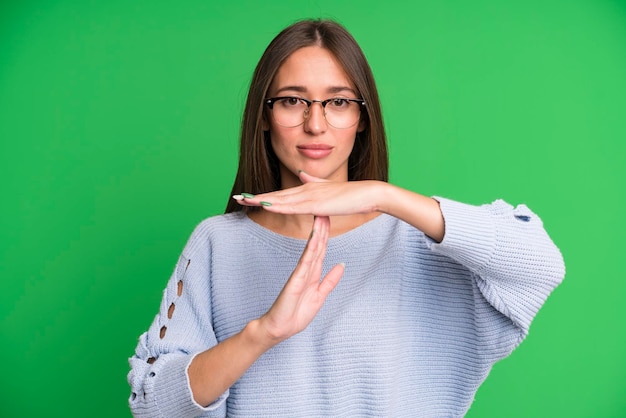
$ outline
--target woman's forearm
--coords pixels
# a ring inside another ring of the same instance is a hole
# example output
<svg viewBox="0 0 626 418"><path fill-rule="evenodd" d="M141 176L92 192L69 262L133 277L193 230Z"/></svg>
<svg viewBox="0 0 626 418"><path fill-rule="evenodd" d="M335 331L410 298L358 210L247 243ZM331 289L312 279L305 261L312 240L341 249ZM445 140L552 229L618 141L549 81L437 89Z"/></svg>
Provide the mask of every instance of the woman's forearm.
<svg viewBox="0 0 626 418"><path fill-rule="evenodd" d="M379 182L377 191L375 191L378 210L398 218L420 230L437 242L441 242L445 234L445 226L443 216L439 206L439 202L434 199L393 185L388 183Z"/></svg>
<svg viewBox="0 0 626 418"><path fill-rule="evenodd" d="M259 320L254 320L247 324L243 330L209 349L195 356L188 368L188 376L194 400L200 405L206 406L212 403L237 381L259 357L273 345L270 339L266 338L259 326Z"/></svg>

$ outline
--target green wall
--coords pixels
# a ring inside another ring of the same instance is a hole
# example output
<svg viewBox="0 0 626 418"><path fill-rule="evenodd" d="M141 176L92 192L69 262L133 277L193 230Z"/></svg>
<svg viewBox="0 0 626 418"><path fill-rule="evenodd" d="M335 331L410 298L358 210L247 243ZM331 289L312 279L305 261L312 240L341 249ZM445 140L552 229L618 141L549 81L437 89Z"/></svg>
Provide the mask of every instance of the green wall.
<svg viewBox="0 0 626 418"><path fill-rule="evenodd" d="M624 233L626 112L626 2L617 0L333 1L33 1L3 1L0 6L0 332L2 372L0 379L0 417L128 416L127 359L157 311L163 288L192 229L204 218L224 211L236 167L238 123L252 69L269 40L286 25L301 17L333 17L346 25L360 42L377 76L390 141L392 182L415 191L479 204L502 198L514 204L525 203L539 213L565 258L568 276L536 318L527 340L507 359L497 364L475 399L469 417L626 417L626 279L619 240Z"/></svg>

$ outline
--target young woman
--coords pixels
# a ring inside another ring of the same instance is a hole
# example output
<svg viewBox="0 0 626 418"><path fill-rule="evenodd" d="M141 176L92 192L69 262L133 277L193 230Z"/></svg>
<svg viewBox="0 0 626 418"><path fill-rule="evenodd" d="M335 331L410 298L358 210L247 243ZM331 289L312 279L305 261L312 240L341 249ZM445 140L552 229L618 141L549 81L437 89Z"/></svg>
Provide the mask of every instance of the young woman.
<svg viewBox="0 0 626 418"><path fill-rule="evenodd" d="M387 149L379 101L371 70L357 43L343 27L331 21L301 21L285 29L269 44L254 73L243 118L239 167L226 214L206 219L194 231L165 290L160 310L148 331L141 336L135 355L130 360L131 409L136 416L266 416L277 417L380 416L463 416L494 363L508 355L525 338L532 319L565 274L561 255L544 230L540 219L524 205L514 207L500 200L480 207L422 195L387 184Z"/></svg>

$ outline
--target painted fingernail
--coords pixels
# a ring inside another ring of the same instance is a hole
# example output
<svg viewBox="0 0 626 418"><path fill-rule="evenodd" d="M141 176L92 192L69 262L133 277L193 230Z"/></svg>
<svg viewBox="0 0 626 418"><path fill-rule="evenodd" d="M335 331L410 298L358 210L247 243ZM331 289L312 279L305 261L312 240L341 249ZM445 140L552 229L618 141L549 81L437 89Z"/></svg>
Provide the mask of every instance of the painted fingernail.
<svg viewBox="0 0 626 418"><path fill-rule="evenodd" d="M249 193L243 193L240 195L244 198L254 198L254 195Z"/></svg>
<svg viewBox="0 0 626 418"><path fill-rule="evenodd" d="M265 207L272 206L272 204L270 202L262 201L259 203L263 206L267 206Z"/></svg>
<svg viewBox="0 0 626 418"><path fill-rule="evenodd" d="M244 199L244 196L242 195L233 195L232 198L238 201L240 201Z"/></svg>

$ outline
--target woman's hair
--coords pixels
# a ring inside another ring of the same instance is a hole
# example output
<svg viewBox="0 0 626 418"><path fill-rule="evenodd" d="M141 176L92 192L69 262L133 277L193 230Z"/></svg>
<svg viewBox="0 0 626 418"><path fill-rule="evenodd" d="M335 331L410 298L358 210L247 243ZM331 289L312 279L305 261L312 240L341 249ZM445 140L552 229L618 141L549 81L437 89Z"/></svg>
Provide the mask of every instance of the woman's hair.
<svg viewBox="0 0 626 418"><path fill-rule="evenodd" d="M365 110L361 114L364 130L358 133L348 164L348 180L375 180L388 181L388 159L386 139L378 93L370 66L357 42L345 28L336 22L327 20L303 20L290 25L278 34L267 47L258 64L253 75L242 120L239 155L239 164L231 195L243 192L256 194L278 190L281 185L281 181L278 160L271 146L269 132L263 130L264 100L275 75L282 64L292 53L301 48L316 45L326 49L335 56L354 85L360 98L366 101ZM256 209L240 205L230 198L225 212Z"/></svg>

